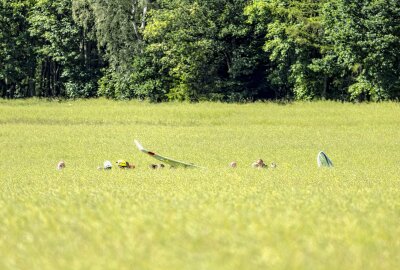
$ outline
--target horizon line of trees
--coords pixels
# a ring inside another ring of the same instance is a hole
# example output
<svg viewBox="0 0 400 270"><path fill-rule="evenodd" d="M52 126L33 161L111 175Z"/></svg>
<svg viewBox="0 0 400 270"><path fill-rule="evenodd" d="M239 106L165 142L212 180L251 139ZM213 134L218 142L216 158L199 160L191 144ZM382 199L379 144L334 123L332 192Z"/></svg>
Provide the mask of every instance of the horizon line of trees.
<svg viewBox="0 0 400 270"><path fill-rule="evenodd" d="M46 97L85 98L102 96L114 99L145 99L155 102L174 100L185 101L211 100L233 102L272 99L295 100L329 99L347 101L365 101L398 100L400 96L400 0L179 0L0 0L0 98Z"/></svg>

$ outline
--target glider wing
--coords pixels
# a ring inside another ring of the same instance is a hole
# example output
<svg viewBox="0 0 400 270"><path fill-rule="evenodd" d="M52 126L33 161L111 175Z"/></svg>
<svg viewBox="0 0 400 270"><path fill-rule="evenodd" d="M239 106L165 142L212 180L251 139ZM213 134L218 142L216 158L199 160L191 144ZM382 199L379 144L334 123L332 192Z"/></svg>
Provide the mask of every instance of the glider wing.
<svg viewBox="0 0 400 270"><path fill-rule="evenodd" d="M167 164L168 164L173 167L181 167L190 168L188 167L203 168L192 163L189 163L176 160L166 157L159 155L154 152L150 151L146 149L141 145L139 141L135 140L134 141L134 142L139 150L144 153L145 153L158 160Z"/></svg>

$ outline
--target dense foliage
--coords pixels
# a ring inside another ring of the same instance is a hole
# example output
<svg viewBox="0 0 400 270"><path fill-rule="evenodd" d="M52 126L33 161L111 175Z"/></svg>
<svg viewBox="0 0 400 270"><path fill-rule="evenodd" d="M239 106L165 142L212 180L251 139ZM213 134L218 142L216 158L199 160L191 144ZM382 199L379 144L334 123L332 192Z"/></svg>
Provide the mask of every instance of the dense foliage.
<svg viewBox="0 0 400 270"><path fill-rule="evenodd" d="M400 95L400 2L396 0L205 0L52 0L0 0L0 97L12 98L36 96L47 97L83 97L104 96L115 99L136 98L154 101L179 100L197 101L202 100L243 101L262 99L298 99L379 100L398 99Z"/></svg>

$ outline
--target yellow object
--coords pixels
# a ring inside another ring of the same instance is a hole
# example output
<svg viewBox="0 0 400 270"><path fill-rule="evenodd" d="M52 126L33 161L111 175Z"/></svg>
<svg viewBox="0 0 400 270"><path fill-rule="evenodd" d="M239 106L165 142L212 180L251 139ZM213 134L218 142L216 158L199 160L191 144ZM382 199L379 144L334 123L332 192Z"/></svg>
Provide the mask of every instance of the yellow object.
<svg viewBox="0 0 400 270"><path fill-rule="evenodd" d="M127 167L128 165L128 163L124 160L118 160L117 163L118 167Z"/></svg>

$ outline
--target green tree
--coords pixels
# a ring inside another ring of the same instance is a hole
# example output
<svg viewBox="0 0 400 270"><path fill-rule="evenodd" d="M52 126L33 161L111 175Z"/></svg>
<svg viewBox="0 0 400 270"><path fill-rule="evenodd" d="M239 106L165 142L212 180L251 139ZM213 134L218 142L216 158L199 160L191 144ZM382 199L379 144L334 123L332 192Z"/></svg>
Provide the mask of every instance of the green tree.
<svg viewBox="0 0 400 270"><path fill-rule="evenodd" d="M328 80L331 75L329 71L325 69L318 68L327 51L327 45L324 38L324 30L321 17L322 6L326 0L254 0L246 9L246 14L248 15L251 22L259 24L258 28L265 28L267 33L265 39L264 50L269 53L269 58L273 65L269 71L268 79L281 95L288 97L293 96L298 99L308 99L316 97L326 97L328 92Z"/></svg>
<svg viewBox="0 0 400 270"><path fill-rule="evenodd" d="M144 60L135 62L134 67L136 68L133 80L141 95L149 97L158 92L170 99L195 101L202 99L233 100L248 99L265 91L264 66L262 44L251 37L255 33L251 25L247 24L243 11L246 1L237 0L228 2L220 0L197 1L183 0L174 0L172 1L158 1L159 7L151 12L149 22L144 32L145 49L141 56ZM162 79L158 78L159 74L162 74Z"/></svg>
<svg viewBox="0 0 400 270"><path fill-rule="evenodd" d="M31 12L29 19L30 23L30 33L37 40L36 52L38 56L37 64L38 66L36 75L38 86L41 90L41 95L47 97L59 96L78 97L86 97L95 96L97 89L97 81L99 77L99 67L101 64L95 43L86 34L83 28L78 26L74 21L72 15L72 0L41 0L37 1Z"/></svg>
<svg viewBox="0 0 400 270"><path fill-rule="evenodd" d="M396 0L335 0L328 3L325 7L324 12L327 37L333 46L333 50L337 56L338 62L344 70L351 73L350 85L348 90L352 99L364 99L381 100L398 98L400 93L400 2Z"/></svg>
<svg viewBox="0 0 400 270"><path fill-rule="evenodd" d="M9 98L31 96L35 95L35 89L33 80L35 69L35 57L32 45L33 41L28 32L29 25L27 18L30 9L34 1L14 1L0 0L0 96Z"/></svg>
<svg viewBox="0 0 400 270"><path fill-rule="evenodd" d="M100 82L99 94L113 98L132 98L135 94L130 79L133 72L132 63L133 59L143 50L142 32L146 24L147 13L153 2L149 0L116 0L112 1L104 0L74 0L74 10L78 23L83 19L81 22L87 22L89 17L93 22L93 25L85 23L83 25L87 31L93 32L96 38L98 46L103 53L104 58L107 62L107 66L104 70L104 75Z"/></svg>

